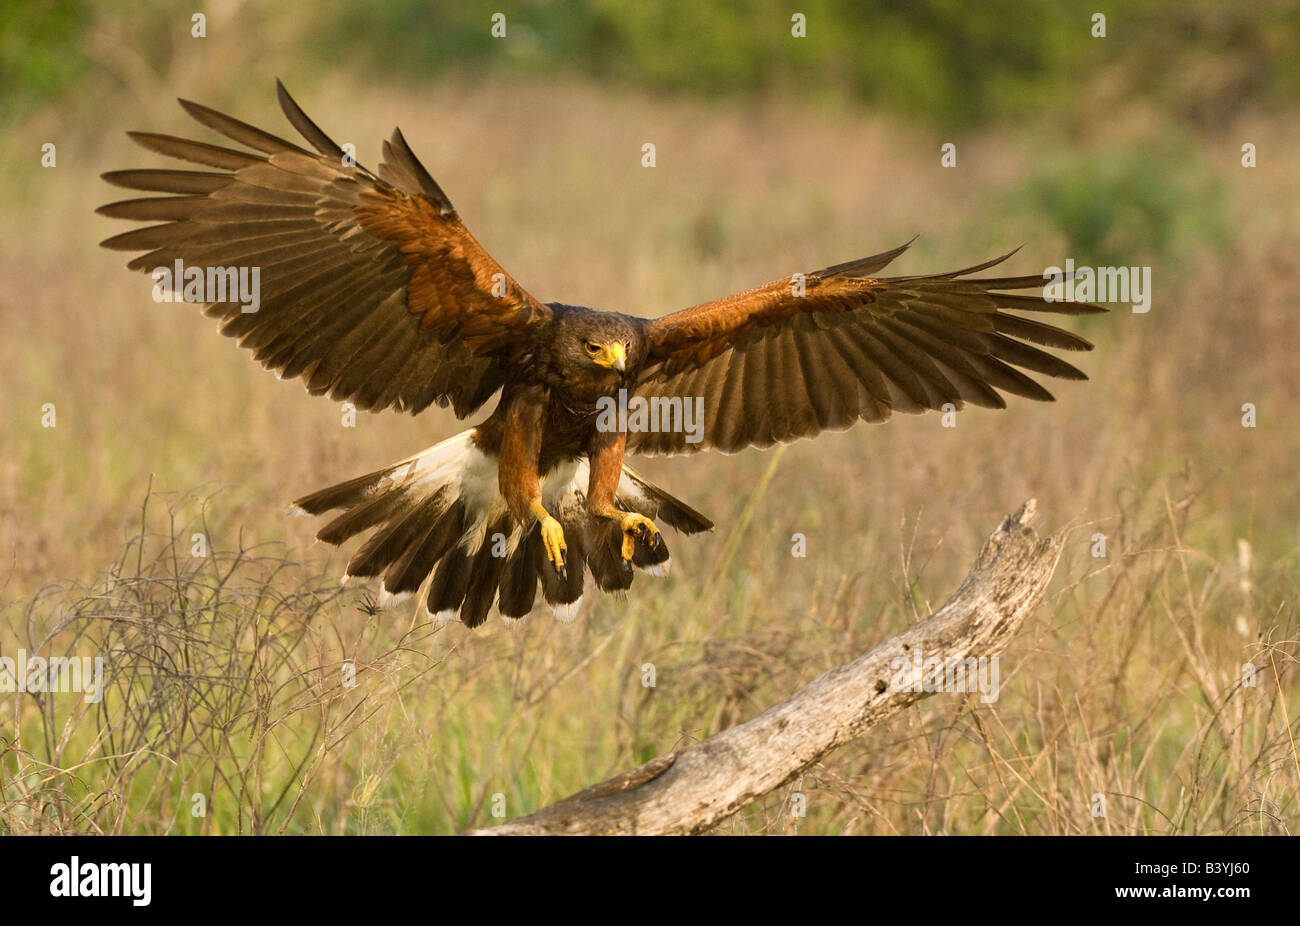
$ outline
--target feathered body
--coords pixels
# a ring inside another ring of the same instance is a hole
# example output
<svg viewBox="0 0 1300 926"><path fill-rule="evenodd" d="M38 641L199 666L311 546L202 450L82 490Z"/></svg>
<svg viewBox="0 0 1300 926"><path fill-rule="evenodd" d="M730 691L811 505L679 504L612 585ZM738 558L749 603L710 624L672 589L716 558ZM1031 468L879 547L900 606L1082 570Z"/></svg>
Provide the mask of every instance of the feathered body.
<svg viewBox="0 0 1300 926"><path fill-rule="evenodd" d="M623 591L631 585L634 566L655 575L667 574L670 563L667 545L637 541L630 562L622 557L623 534L619 522L593 515L587 502L594 458L599 461L612 436L598 430L599 398L613 397L640 373L636 363L645 354L641 319L553 303L554 325L540 337L574 349L547 352L535 347L530 353L546 359L521 367L505 381L497 408L481 425L397 464L295 501L301 513L315 515L339 508L346 512L320 530L318 538L337 545L370 528L383 525L349 562L347 577L381 578L380 604L413 594L432 572L425 608L440 621L457 617L471 628L484 621L495 599L503 616L519 619L531 611L538 589L562 620L572 618L583 593L584 573L589 570L601 591ZM686 534L711 529L712 522L622 465L621 455L612 481L618 508L664 522ZM511 490L532 476L540 481L541 503L559 519L567 544L565 569L552 569L543 549L540 523L529 515L526 496ZM622 371L594 365L576 345L614 341L627 345ZM510 453L510 447L537 447L534 452Z"/></svg>

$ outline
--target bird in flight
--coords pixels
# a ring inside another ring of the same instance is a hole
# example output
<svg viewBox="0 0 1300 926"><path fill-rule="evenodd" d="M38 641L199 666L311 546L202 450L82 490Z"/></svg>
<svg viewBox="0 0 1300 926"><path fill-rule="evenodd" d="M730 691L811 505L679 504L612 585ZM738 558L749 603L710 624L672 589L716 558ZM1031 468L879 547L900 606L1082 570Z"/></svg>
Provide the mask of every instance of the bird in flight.
<svg viewBox="0 0 1300 926"><path fill-rule="evenodd" d="M205 169L125 169L102 175L112 185L161 195L115 202L96 210L107 217L155 222L101 242L107 249L145 252L126 265L155 275L177 269L172 285L219 322L219 329L283 379L302 378L308 391L369 410L421 411L435 402L464 419L499 394L494 410L478 426L392 465L304 496L294 506L309 516L339 511L316 535L334 545L373 530L348 563L346 578L379 578L382 605L423 591L428 614L477 627L495 604L503 617L520 618L531 612L538 591L563 620L575 615L588 571L601 591L626 591L636 570L663 575L671 562L659 523L689 534L713 528L709 519L628 468L624 456L767 447L903 412L1005 406L1004 393L1050 402L1052 395L1026 372L1079 381L1087 376L1043 347L1077 351L1093 347L1086 339L1031 316L1105 311L1089 304L1046 300L1043 276L971 278L1011 255L953 272L918 276L878 277L908 246L791 277L655 319L537 300L504 271L467 230L447 196L395 130L372 173L316 126L277 81L279 105L313 152L194 102L179 101L189 116L242 147L229 147L163 134L130 131L129 137L150 151ZM259 291L251 312L227 272L254 268Z"/></svg>

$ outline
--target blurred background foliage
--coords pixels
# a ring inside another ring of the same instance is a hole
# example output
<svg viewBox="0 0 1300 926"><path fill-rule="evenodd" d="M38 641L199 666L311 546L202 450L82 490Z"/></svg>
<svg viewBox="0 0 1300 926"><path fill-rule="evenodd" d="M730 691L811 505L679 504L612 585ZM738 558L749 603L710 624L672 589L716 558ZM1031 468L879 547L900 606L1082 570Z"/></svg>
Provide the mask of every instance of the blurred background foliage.
<svg viewBox="0 0 1300 926"><path fill-rule="evenodd" d="M1208 132L1246 110L1291 110L1300 99L1300 4L1275 0L1230 5L1213 0L1137 0L1106 12L1105 38L1093 38L1095 4L1078 0L1044 3L998 0L976 5L955 0L842 0L628 3L611 0L484 2L401 0L371 4L326 0L306 6L223 0L202 4L179 0L134 4L5 0L0 3L0 115L12 120L85 91L80 81L90 72L109 84L143 72L168 75L188 49L190 16L204 11L209 28L239 27L253 46L239 67L247 82L263 87L286 60L298 64L295 80L315 80L332 73L365 74L368 81L415 85L450 75L528 80L575 79L603 86L710 100L780 98L834 110L858 108L933 132L971 133L991 125L1053 134L1088 145L1080 155L1058 157L1000 193L994 211L1036 215L1076 245L1079 261L1122 263L1137 256L1178 266L1205 248L1220 254L1232 241L1226 205L1189 133ZM729 234L726 216L704 216L693 232L701 249L717 249ZM1161 126L1117 146L1095 145L1121 121ZM507 42L492 36L495 13L504 13ZM793 41L794 13L805 16L806 37Z"/></svg>
<svg viewBox="0 0 1300 926"><path fill-rule="evenodd" d="M1001 191L989 208L1003 211L1009 217L1035 216L1050 232L1070 239L1076 263L1089 266L1123 266L1159 264L1170 270L1181 270L1195 259L1226 254L1233 240L1227 189L1200 148L1180 132L1169 130L1137 139L1132 145L1049 157L1013 188Z"/></svg>
<svg viewBox="0 0 1300 926"><path fill-rule="evenodd" d="M922 122L967 127L998 119L1017 120L1049 110L1063 119L1081 118L1122 87L1181 120L1210 126L1246 105L1273 107L1300 101L1300 5L1286 0L1232 3L1215 0L1134 0L1106 11L1106 38L1090 40L1098 4L1081 0L1051 2L935 0L750 0L716 4L677 0L641 4L612 0L490 0L392 0L382 3L323 0L309 5L161 0L139 4L8 0L0 5L0 75L6 111L48 103L67 93L96 61L91 35L107 20L123 25L150 66L164 72L189 38L184 26L192 11L219 18L254 15L291 26L250 32L250 40L274 44L278 58L315 61L320 68L350 67L382 78L423 80L453 69L533 76L561 74L702 96L792 93L809 100L848 100ZM505 14L508 43L493 38L487 26L496 11ZM806 38L790 41L794 13L806 16Z"/></svg>

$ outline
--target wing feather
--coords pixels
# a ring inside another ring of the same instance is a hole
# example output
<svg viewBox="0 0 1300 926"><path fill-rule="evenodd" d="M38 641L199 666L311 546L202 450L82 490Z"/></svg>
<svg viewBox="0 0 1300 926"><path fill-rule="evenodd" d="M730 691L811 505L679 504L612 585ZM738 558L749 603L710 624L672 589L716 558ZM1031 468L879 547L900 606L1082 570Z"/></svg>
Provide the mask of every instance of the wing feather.
<svg viewBox="0 0 1300 926"><path fill-rule="evenodd" d="M628 450L640 453L678 453L713 448L728 452L811 436L823 430L844 428L859 420L882 422L894 412L914 413L967 403L992 408L1006 407L1005 393L1047 402L1054 398L1029 372L1064 379L1087 379L1079 369L1039 347L1079 351L1093 346L1078 334L1012 312L1082 315L1106 310L1083 303L1050 302L1041 296L1005 292L1044 287L1044 276L969 277L1005 262L1011 253L961 270L932 275L883 278L872 276L905 251L906 246L832 267L798 278L784 279L718 301L702 304L646 324L648 351L636 391L647 398L683 396L682 386L704 393L705 440L689 445L682 434L629 434Z"/></svg>
<svg viewBox="0 0 1300 926"><path fill-rule="evenodd" d="M277 81L277 94L285 116L314 152L195 102L180 101L189 116L249 151L158 133L132 132L128 135L148 151L215 170L135 169L109 172L103 178L116 186L163 195L118 201L97 210L108 217L158 223L110 237L102 243L108 249L146 252L128 262L128 268L149 272L161 267L257 269L260 279L258 311L247 313L237 296L204 304L204 313L219 320L219 329L284 378L302 377L309 391L377 410L390 407L415 413L437 401L464 416L483 403L504 382L506 369L526 353L553 315L506 274L463 225L447 197L413 153L399 130L383 146L384 158L376 174L344 157L345 151L318 127Z"/></svg>

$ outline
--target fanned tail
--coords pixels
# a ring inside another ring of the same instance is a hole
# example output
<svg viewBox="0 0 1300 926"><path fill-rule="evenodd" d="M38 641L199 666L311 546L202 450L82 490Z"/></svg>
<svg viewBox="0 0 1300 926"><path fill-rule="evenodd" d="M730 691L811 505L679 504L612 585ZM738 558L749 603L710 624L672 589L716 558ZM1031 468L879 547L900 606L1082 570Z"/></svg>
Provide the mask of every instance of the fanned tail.
<svg viewBox="0 0 1300 926"><path fill-rule="evenodd" d="M341 511L316 534L319 540L338 545L367 531L374 531L349 561L344 580L380 578L379 605L384 606L417 594L432 574L423 597L428 615L442 621L458 618L470 628L482 624L495 603L503 617L522 618L532 611L538 591L562 621L574 618L581 600L587 570L602 591L622 592L631 586L635 567L654 575L665 575L671 565L666 542L653 548L638 540L630 565L621 556L622 533L617 522L592 516L584 503L589 469L584 459L556 467L543 482L543 502L563 526L567 547L567 575L560 576L546 560L538 524L517 525L498 489L497 460L474 443L472 431L467 431L398 463L307 495L294 502L295 510L308 516ZM615 500L620 508L660 520L686 534L713 528L707 518L625 467Z"/></svg>

